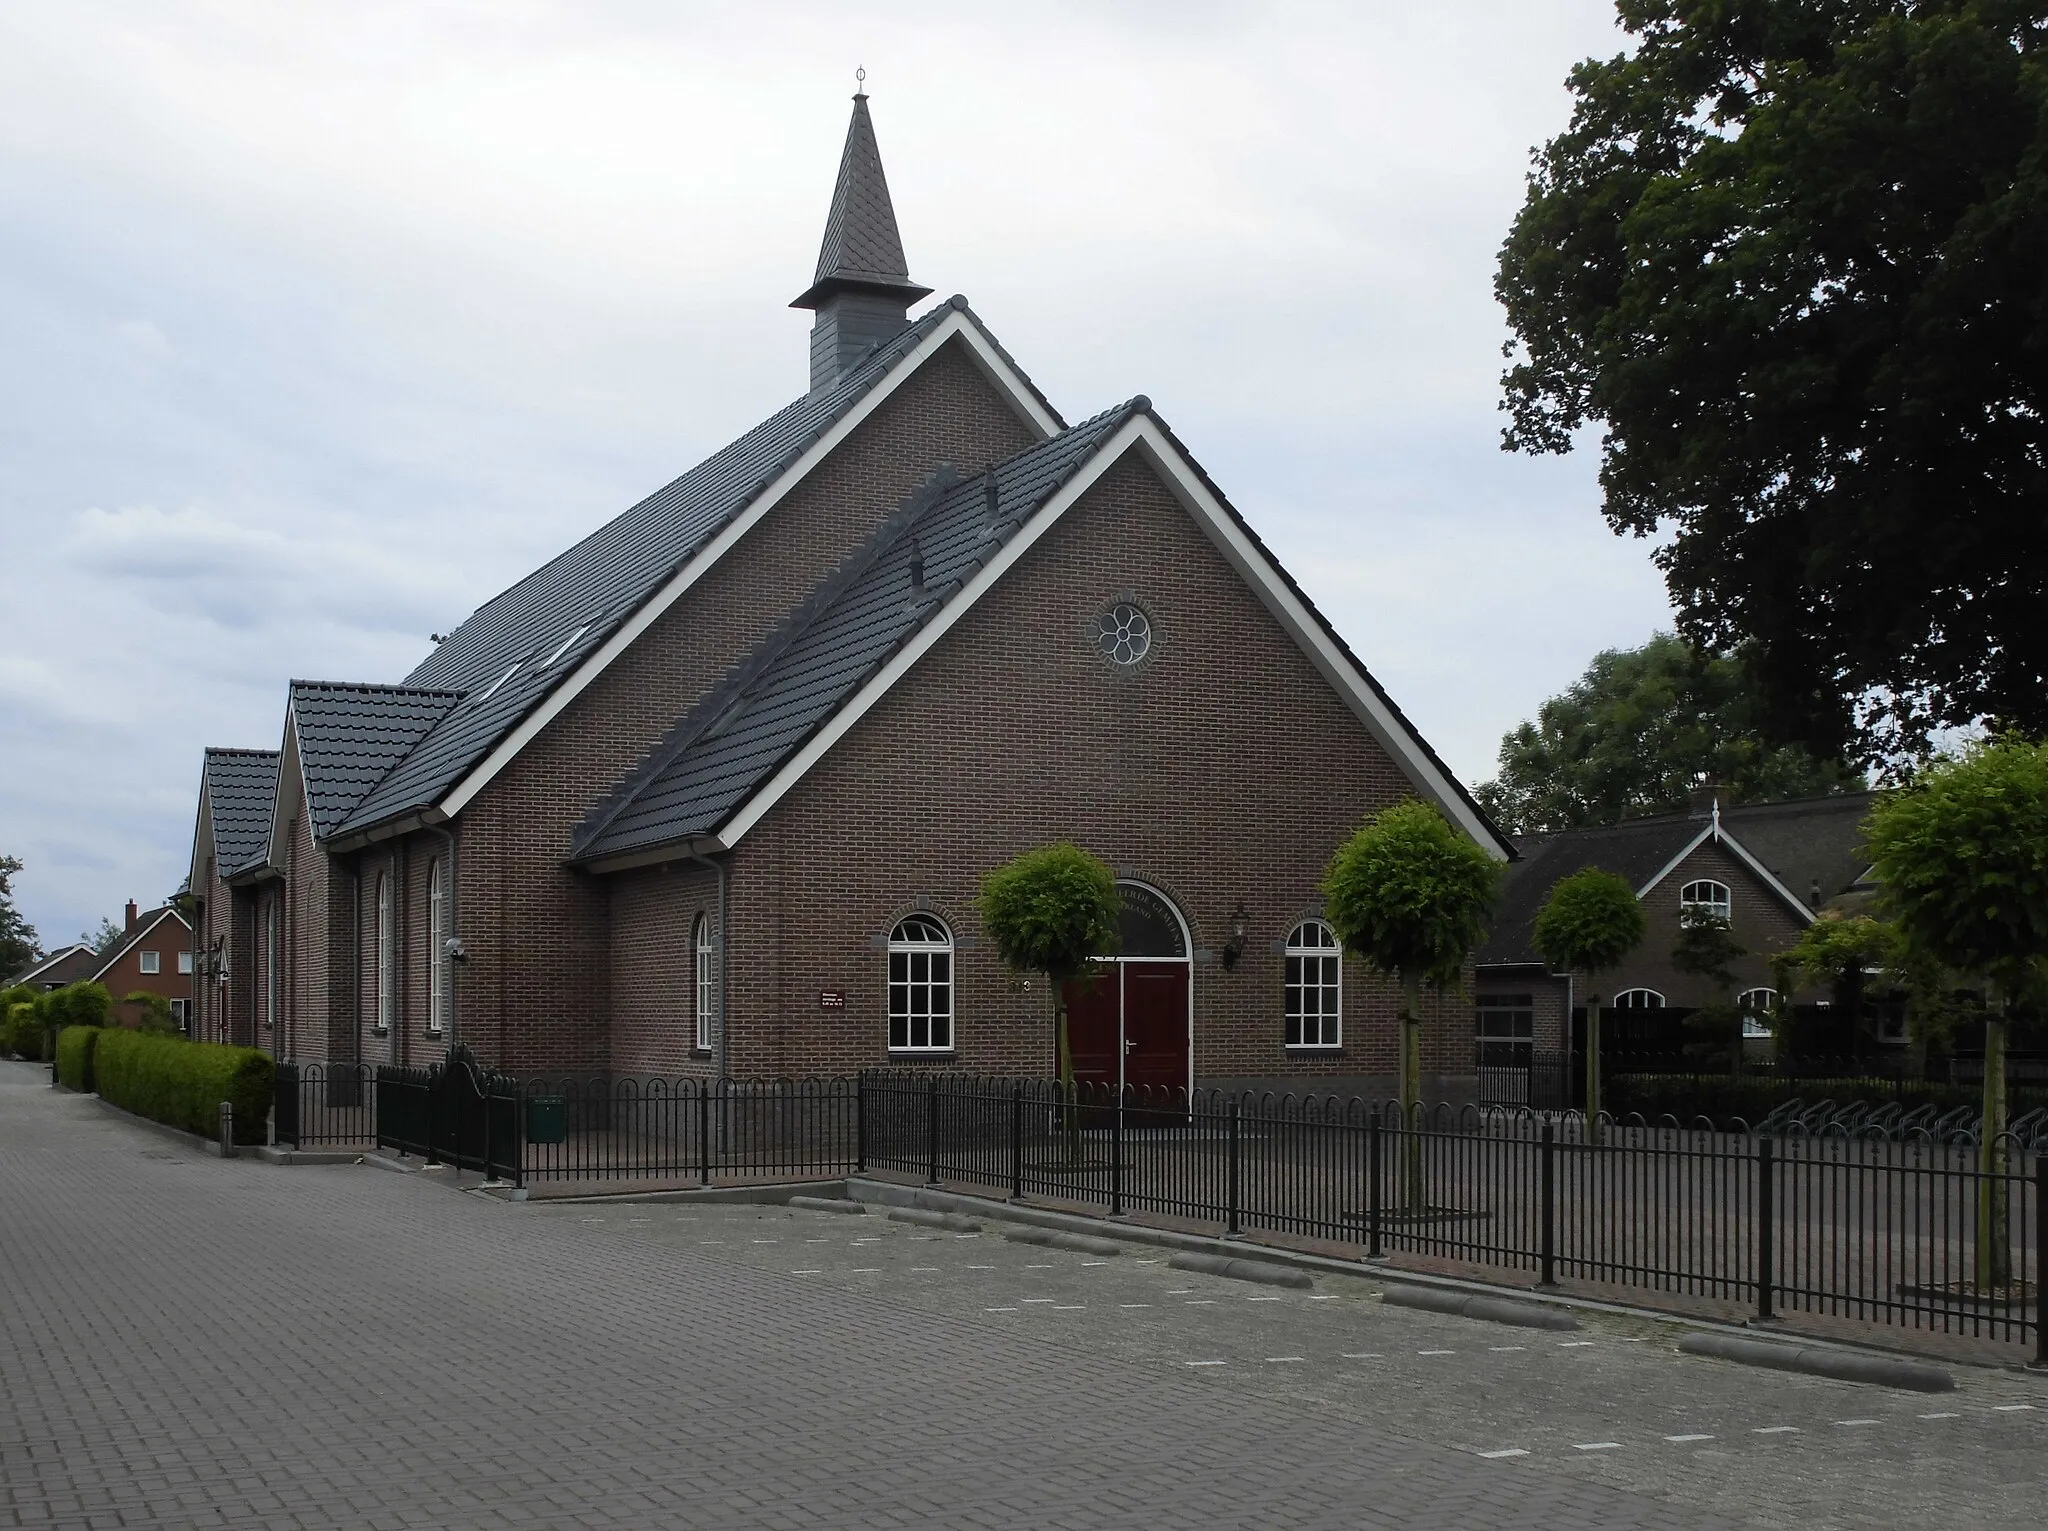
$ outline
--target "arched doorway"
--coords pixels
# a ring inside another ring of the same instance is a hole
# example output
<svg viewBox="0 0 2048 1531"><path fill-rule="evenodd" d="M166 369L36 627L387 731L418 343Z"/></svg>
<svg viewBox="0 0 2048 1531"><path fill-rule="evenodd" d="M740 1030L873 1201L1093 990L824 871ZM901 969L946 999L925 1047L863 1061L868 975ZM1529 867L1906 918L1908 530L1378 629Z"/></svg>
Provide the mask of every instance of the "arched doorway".
<svg viewBox="0 0 2048 1531"><path fill-rule="evenodd" d="M1143 1089L1190 1089L1192 1082L1191 948L1186 923L1170 899L1152 886L1122 879L1118 885L1122 903L1120 952L1104 960L1094 974L1069 982L1066 992L1070 1044L1076 1080L1098 1086L1127 1085Z"/></svg>

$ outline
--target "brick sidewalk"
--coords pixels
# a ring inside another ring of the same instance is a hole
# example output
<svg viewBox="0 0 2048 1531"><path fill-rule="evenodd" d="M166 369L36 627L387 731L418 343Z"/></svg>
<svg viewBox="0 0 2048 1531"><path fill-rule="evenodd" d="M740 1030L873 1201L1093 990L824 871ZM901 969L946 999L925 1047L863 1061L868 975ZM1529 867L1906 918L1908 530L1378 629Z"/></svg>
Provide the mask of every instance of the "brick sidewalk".
<svg viewBox="0 0 2048 1531"><path fill-rule="evenodd" d="M1731 1523L1594 1483L1520 1472L1265 1396L1232 1394L1167 1367L1150 1368L1050 1347L985 1325L650 1243L581 1237L574 1225L416 1178L353 1167L305 1168L208 1159L102 1115L92 1102L48 1090L45 1070L0 1064L0 1431L1 1525L79 1527L1203 1526L1707 1528Z"/></svg>

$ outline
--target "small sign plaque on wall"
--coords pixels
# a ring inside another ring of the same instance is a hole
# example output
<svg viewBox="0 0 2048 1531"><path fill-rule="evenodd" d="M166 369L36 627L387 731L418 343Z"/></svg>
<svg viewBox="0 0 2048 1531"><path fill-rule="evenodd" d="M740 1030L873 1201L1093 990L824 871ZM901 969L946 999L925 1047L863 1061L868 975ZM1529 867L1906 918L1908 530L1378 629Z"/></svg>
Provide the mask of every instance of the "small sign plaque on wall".
<svg viewBox="0 0 2048 1531"><path fill-rule="evenodd" d="M846 995L844 990L820 990L819 995L819 1004L822 1009L844 1009L846 1002Z"/></svg>

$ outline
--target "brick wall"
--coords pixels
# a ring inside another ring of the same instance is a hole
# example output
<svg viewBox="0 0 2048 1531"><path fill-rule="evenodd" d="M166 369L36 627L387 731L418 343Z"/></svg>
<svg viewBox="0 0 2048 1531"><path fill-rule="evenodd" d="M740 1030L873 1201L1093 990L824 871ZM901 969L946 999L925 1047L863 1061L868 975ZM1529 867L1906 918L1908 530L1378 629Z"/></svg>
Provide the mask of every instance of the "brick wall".
<svg viewBox="0 0 2048 1531"><path fill-rule="evenodd" d="M663 868L640 869L611 878L611 971L614 990L610 1067L620 1074L709 1075L716 1069L715 1055L695 1051L696 1010L694 934L697 918L704 918L713 943L714 1008L716 1004L718 877L700 864L687 862Z"/></svg>
<svg viewBox="0 0 2048 1531"><path fill-rule="evenodd" d="M462 814L462 933L472 958L461 980L463 1037L487 1060L542 1070L605 1068L610 1058L612 933L606 883L563 867L572 831L702 693L736 663L943 461L971 472L1028 444L1033 436L955 343L929 361L491 783Z"/></svg>
<svg viewBox="0 0 2048 1531"><path fill-rule="evenodd" d="M1318 904L1317 884L1336 846L1373 811L1411 793L1407 780L1149 469L1129 459L1104 478L733 853L730 1071L745 1074L847 1070L885 1060L885 959L875 943L920 897L964 939L958 962L956 1065L973 1070L1042 1072L1051 1065L1049 1004L1041 986L1018 993L982 937L971 904L982 875L1026 848L1068 837L1169 894L1188 921L1197 948L1220 949L1238 902L1250 913L1250 944L1233 971L1215 962L1194 967L1194 1070L1202 1081L1297 1079L1336 1088L1381 1087L1395 1069L1397 991L1346 961L1343 1050L1332 1056L1283 1048L1281 938ZM1128 590L1154 623L1154 648L1135 676L1115 670L1090 647L1088 624ZM1432 1076L1470 1073L1470 992L1428 1000L1424 1066ZM683 928L683 887L642 879L619 909L615 949L649 938L628 926ZM845 990L844 1011L820 1010L818 992Z"/></svg>

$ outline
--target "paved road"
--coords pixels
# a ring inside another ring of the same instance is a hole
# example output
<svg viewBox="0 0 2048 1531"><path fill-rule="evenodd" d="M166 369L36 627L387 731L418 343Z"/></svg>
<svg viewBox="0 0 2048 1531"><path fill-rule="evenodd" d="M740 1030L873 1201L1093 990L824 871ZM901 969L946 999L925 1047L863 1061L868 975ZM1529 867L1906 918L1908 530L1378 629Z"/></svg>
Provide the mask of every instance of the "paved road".
<svg viewBox="0 0 2048 1531"><path fill-rule="evenodd" d="M766 1209L516 1206L365 1168L293 1169L205 1158L46 1089L40 1069L0 1066L0 1526L329 1527L1322 1526L1710 1528L1745 1523L2017 1526L2038 1503L2048 1392L2009 1374L1974 1378L1959 1400L1929 1401L1754 1374L1668 1355L1649 1332L1588 1332L1589 1346L1380 1308L1360 1282L1259 1304L1242 1288L1120 1258L1103 1265L998 1239L936 1239L906 1225ZM1840 1456L1839 1480L1913 1485L1895 1520L1876 1518L1877 1491L1838 1515L1788 1514L1775 1490ZM1691 1400L1719 1413L1720 1430L1657 1430ZM1752 1419L1803 1433L1737 1439ZM1652 1436L1712 1432L1717 1442L1669 1445ZM1605 1431L1580 1429L1606 1394Z"/></svg>

